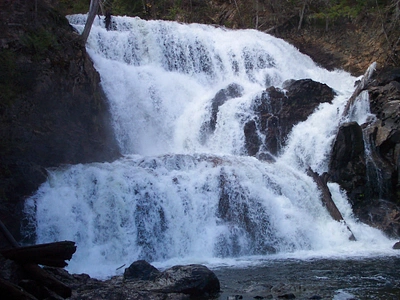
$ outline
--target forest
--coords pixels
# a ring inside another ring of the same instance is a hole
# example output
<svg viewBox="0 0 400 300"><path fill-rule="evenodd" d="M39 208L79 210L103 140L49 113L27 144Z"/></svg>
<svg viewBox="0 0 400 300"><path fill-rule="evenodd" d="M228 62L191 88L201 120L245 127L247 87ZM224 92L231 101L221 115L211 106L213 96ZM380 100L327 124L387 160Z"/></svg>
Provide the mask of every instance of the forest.
<svg viewBox="0 0 400 300"><path fill-rule="evenodd" d="M238 26L242 28L254 28L258 29L266 25L283 22L294 16L299 18L299 29L305 21L324 26L328 29L330 24L338 21L344 18L354 20L365 14L377 14L386 19L391 18L397 22L400 16L400 0L288 0L284 1L278 0L214 0L210 1L198 0L101 0L101 8L103 15L107 12L117 15L137 16L148 19L155 19L176 20L186 22L198 22L211 23L215 22L214 16L219 14L218 10L225 9L229 6L236 10ZM66 14L79 13L88 12L89 0L60 0L60 5ZM232 21L222 20L222 25L229 27L234 25Z"/></svg>

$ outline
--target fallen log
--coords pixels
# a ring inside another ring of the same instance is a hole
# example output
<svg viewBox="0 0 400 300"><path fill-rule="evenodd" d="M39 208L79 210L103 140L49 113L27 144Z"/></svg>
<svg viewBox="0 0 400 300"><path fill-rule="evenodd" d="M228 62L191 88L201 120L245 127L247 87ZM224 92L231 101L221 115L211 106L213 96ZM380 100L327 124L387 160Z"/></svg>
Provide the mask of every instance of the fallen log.
<svg viewBox="0 0 400 300"><path fill-rule="evenodd" d="M58 295L64 298L71 297L72 293L71 287L70 288L34 263L19 263L26 273L30 275L33 279ZM0 220L0 228L1 232L5 235L14 249L11 250L17 250L21 248L18 243L11 234L3 223ZM64 246L62 252L61 250L63 256L67 252L66 258L73 249L71 256L75 252L76 248L74 242L64 241L66 242L59 242ZM8 290L13 292L13 284L1 284L2 290ZM27 298L15 298L18 299L35 299L35 297L24 291L22 297L29 297ZM32 251L32 248L37 250L37 248L41 249L41 245L35 245L37 246L25 247L29 249L22 250L22 253L27 253L23 251ZM44 247L49 249L49 243ZM16 253L15 251L10 253ZM52 243L53 245L56 243Z"/></svg>
<svg viewBox="0 0 400 300"><path fill-rule="evenodd" d="M339 222L343 222L345 224L351 235L350 234L349 240L356 241L356 239L354 235L349 227L346 223L342 215L334 202L332 198L332 195L327 184L326 178L325 175L320 176L319 174L315 172L309 167L307 171L307 174L311 177L312 177L314 181L322 192L322 197L321 199L324 205L333 219Z"/></svg>
<svg viewBox="0 0 400 300"><path fill-rule="evenodd" d="M70 260L75 252L76 248L75 243L71 241L61 241L63 242L58 242L36 245L5 250L0 251L1 254L6 258L14 261L20 264L32 263L44 265L52 267L64 267L68 265L64 260Z"/></svg>

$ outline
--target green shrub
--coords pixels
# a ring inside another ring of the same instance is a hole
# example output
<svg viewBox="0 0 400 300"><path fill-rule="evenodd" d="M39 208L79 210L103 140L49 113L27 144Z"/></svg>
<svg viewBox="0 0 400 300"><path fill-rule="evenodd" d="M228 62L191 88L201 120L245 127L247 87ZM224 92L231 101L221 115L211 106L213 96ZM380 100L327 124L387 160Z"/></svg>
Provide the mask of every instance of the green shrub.
<svg viewBox="0 0 400 300"><path fill-rule="evenodd" d="M16 85L15 83L17 74L16 73L16 55L13 51L6 49L2 49L0 52L0 65L2 66L0 69L0 92L2 96L4 102L2 103L7 105L10 104L15 97L16 93L15 91Z"/></svg>
<svg viewBox="0 0 400 300"><path fill-rule="evenodd" d="M56 36L52 33L44 29L39 29L35 31L31 30L22 36L20 42L29 52L34 54L36 59L42 58L46 52L50 49L60 49L60 45L58 44Z"/></svg>

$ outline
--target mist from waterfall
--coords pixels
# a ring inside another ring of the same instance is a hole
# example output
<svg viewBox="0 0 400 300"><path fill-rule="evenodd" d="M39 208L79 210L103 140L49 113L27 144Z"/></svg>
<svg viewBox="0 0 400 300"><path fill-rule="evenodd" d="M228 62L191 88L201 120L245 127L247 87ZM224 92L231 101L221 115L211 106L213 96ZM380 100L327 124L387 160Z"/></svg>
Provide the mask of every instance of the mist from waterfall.
<svg viewBox="0 0 400 300"><path fill-rule="evenodd" d="M145 21L138 18L113 17L113 31L107 31L101 18L96 19L88 40L87 49L101 77L101 83L109 101L115 133L124 157L114 162L66 166L49 171L49 178L25 204L39 243L73 239L78 247L68 269L73 272L85 272L97 277L115 275L117 267L143 258L160 267L178 263L233 264L252 264L264 259L386 255L391 253L391 242L379 231L357 221L343 191L335 184L329 184L335 202L358 241L352 242L345 224L334 221L320 201L320 193L312 179L304 173L308 166L319 173L327 171L329 153L347 100L351 95L356 78L343 71L328 71L317 66L312 60L284 41L254 30L231 30L211 26L161 21ZM288 138L287 145L273 162L264 162L248 156L245 149L243 127L253 116L254 99L270 86L281 87L286 80L309 78L333 87L337 94L332 104L324 103L305 121L294 127ZM209 133L204 129L212 113L212 100L218 92L232 84L238 87L238 93L219 107L215 131ZM79 31L83 31L86 15L69 16L70 23ZM363 120L361 107L352 118Z"/></svg>

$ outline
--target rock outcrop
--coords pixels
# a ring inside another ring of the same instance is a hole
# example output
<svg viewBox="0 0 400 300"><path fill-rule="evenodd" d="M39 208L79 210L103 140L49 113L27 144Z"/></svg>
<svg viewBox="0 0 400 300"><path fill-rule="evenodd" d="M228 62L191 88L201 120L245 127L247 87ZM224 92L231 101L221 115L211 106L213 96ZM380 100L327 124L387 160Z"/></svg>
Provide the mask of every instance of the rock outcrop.
<svg viewBox="0 0 400 300"><path fill-rule="evenodd" d="M196 265L174 266L162 272L157 269L145 261L137 261L124 271L125 273L133 271L131 267L137 271L142 266L147 270L151 270L151 274L159 273L154 277L150 276L145 272L133 280L124 276L116 276L110 279L101 281L93 278L86 274L69 274L65 269L44 267L43 272L50 275L63 284L71 289L71 294L67 299L77 299L81 300L86 299L125 299L174 300L193 299L193 297L204 299L208 299L217 297L220 291L220 282L214 272L202 265ZM44 287L41 281L30 276L23 267L7 259L0 255L0 296L4 299L63 299L52 290ZM14 298L10 293L13 287L18 289L17 293ZM22 298L25 294L26 298Z"/></svg>
<svg viewBox="0 0 400 300"><path fill-rule="evenodd" d="M400 230L400 185L399 181L400 163L400 69L383 70L372 80L367 87L369 95L371 112L376 116L376 120L371 120L365 124L350 123L344 124L339 129L332 152L330 163L330 171L331 179L339 184L347 193L356 215L364 222L381 229L390 236L400 236Z"/></svg>
<svg viewBox="0 0 400 300"><path fill-rule="evenodd" d="M317 107L320 103L331 102L335 95L334 91L325 84L319 83L309 79L293 80L284 83L284 90L274 87L270 87L259 96L254 102L255 119L248 121L245 125L244 129L246 144L246 148L249 155L255 155L261 159L266 159L270 158L270 154L277 155L280 150L286 144L286 138L293 126L300 122L305 121L308 117ZM260 141L260 136L266 137Z"/></svg>
<svg viewBox="0 0 400 300"><path fill-rule="evenodd" d="M99 76L87 54L80 36L74 31L65 18L46 1L15 0L15 1L0 1L0 141L0 216L10 230L17 237L22 200L36 190L46 178L46 168L57 167L63 164L71 164L114 160L120 153L109 123L110 118L105 97L99 85Z"/></svg>
<svg viewBox="0 0 400 300"><path fill-rule="evenodd" d="M154 280L161 272L153 266L146 261L144 260L140 260L133 262L129 267L125 269L123 277L124 277L124 280Z"/></svg>
<svg viewBox="0 0 400 300"><path fill-rule="evenodd" d="M353 122L343 124L339 129L333 146L329 167L331 180L338 183L341 187L347 191L354 204L361 199L361 201L365 199L366 171L365 150L362 129L358 123Z"/></svg>
<svg viewBox="0 0 400 300"><path fill-rule="evenodd" d="M209 298L216 297L220 291L220 282L214 273L206 267L202 265L187 265L183 266L174 266L160 273L154 278L131 280L117 276L105 281L101 281L91 278L87 275L70 275L66 271L58 269L49 269L50 272L55 273L59 280L66 283L72 288L73 292L71 299L174 299L178 300L185 299L191 299L191 297L198 297ZM144 261L132 263L138 265L142 265Z"/></svg>
<svg viewBox="0 0 400 300"><path fill-rule="evenodd" d="M216 127L219 108L222 105L227 101L234 98L241 97L243 91L243 87L235 83L232 83L225 88L218 91L214 97L211 101L211 112L210 119L205 122L202 126L202 130L201 143L205 143L210 135L215 131Z"/></svg>

